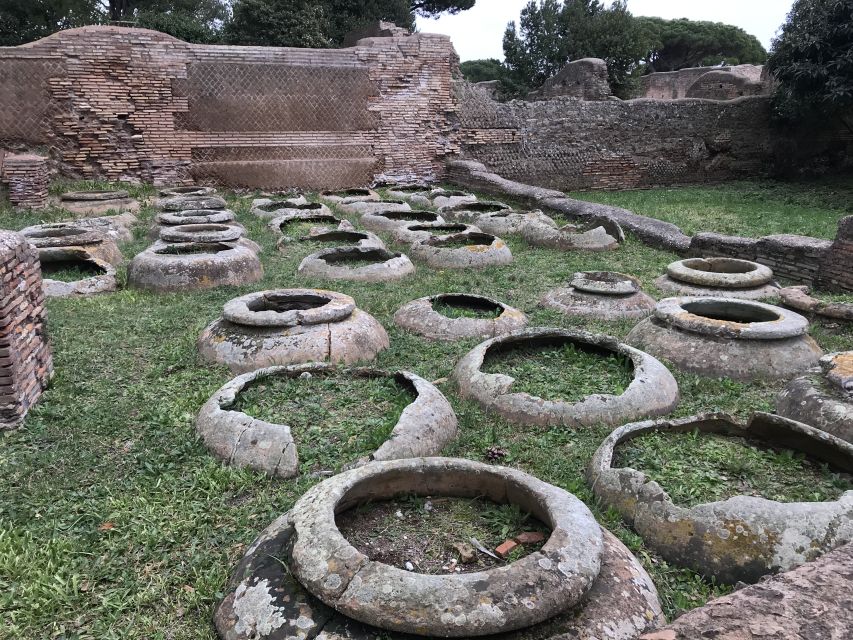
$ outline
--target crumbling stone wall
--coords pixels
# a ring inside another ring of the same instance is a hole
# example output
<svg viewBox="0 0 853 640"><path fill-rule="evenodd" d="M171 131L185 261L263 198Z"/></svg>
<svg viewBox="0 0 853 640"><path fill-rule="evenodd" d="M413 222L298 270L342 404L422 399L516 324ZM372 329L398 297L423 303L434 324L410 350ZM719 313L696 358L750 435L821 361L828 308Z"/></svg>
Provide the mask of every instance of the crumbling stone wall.
<svg viewBox="0 0 853 640"><path fill-rule="evenodd" d="M8 199L13 206L21 208L40 209L47 207L50 173L46 157L30 154L10 154L0 158L0 181L6 185L8 190Z"/></svg>
<svg viewBox="0 0 853 640"><path fill-rule="evenodd" d="M853 291L853 216L846 216L839 221L837 236L835 240L827 250L821 263L817 280L818 287L829 291Z"/></svg>
<svg viewBox="0 0 853 640"><path fill-rule="evenodd" d="M787 139L799 132L778 130L771 124L769 100L765 97L747 97L729 101L716 101L692 99L678 100L582 101L565 97L533 102L515 101L499 104L479 87L465 83L457 83L462 157L480 162L507 179L559 190L591 189L621 189L708 182L763 176L777 172L777 166L832 167L853 157L853 135L829 131Z"/></svg>
<svg viewBox="0 0 853 640"><path fill-rule="evenodd" d="M451 78L458 60L448 37L428 34L363 39L354 48L330 50L192 45L151 30L93 26L63 31L37 42L17 47L0 48L0 147L47 145L62 172L71 176L164 183L211 179L237 186L331 188L365 185L378 176L433 179L442 174L444 156L456 152L447 117L455 110Z"/></svg>
<svg viewBox="0 0 853 640"><path fill-rule="evenodd" d="M698 95L690 95L691 88L706 74L723 72L739 76L750 82L762 84L761 80L763 67L759 65L742 65L715 67L696 67L667 72L657 72L641 76L640 83L639 96L659 100L671 100L689 97L706 97ZM736 93L725 97L713 97L713 99L729 99L738 97Z"/></svg>
<svg viewBox="0 0 853 640"><path fill-rule="evenodd" d="M0 286L2 293L0 311L0 429L13 428L19 424L32 406L37 401L53 372L52 360L45 332L45 312L38 250L19 234L0 230Z"/></svg>
<svg viewBox="0 0 853 640"><path fill-rule="evenodd" d="M554 76L550 78L538 89L527 95L527 100L541 100L561 96L572 97L585 100L603 100L608 98L611 94L608 78L608 71L606 62L598 58L584 58L569 62Z"/></svg>

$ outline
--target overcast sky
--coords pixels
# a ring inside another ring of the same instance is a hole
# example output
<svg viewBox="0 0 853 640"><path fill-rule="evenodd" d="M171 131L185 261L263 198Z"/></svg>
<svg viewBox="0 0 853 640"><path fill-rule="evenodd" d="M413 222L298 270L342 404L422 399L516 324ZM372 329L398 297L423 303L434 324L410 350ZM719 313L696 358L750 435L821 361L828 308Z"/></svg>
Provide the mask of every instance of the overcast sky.
<svg viewBox="0 0 853 640"><path fill-rule="evenodd" d="M794 0L628 0L628 8L634 15L655 16L671 19L676 18L722 22L735 25L756 36L766 48L783 22ZM477 0L474 8L455 15L445 15L436 20L417 19L420 31L446 34L450 36L462 61L474 59L491 58L503 59L502 42L503 33L508 22L518 20L521 10L530 0Z"/></svg>

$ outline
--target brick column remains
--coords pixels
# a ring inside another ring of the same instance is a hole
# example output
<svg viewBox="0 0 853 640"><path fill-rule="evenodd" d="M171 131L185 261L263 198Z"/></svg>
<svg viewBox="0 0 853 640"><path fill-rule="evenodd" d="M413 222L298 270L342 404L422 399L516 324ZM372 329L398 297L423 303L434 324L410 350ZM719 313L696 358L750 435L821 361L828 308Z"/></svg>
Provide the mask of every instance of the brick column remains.
<svg viewBox="0 0 853 640"><path fill-rule="evenodd" d="M821 262L816 284L819 289L834 292L853 292L853 216L846 216L839 221L836 239L825 254Z"/></svg>
<svg viewBox="0 0 853 640"><path fill-rule="evenodd" d="M19 154L15 155L6 155L3 164L2 178L3 182L8 184L9 200L15 206L20 208L39 209L45 208L48 203L49 171L48 161L46 157L30 154Z"/></svg>
<svg viewBox="0 0 853 640"><path fill-rule="evenodd" d="M0 429L9 429L17 427L38 399L53 373L52 359L45 331L45 313L40 264L37 250L22 235L8 231L0 231L0 284L2 291L0 302Z"/></svg>

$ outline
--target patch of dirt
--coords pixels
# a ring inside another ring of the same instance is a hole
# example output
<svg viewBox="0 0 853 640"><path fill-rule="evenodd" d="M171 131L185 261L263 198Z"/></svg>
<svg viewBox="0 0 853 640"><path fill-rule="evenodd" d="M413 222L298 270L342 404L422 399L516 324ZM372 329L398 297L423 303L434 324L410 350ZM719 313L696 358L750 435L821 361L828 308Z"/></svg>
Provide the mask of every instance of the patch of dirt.
<svg viewBox="0 0 853 640"><path fill-rule="evenodd" d="M336 523L343 536L360 551L375 561L425 574L469 573L486 570L509 563L540 549L550 534L550 529L531 515L523 512L516 505L500 505L483 498L422 497L410 496L392 500L364 504L337 515ZM494 558L477 549L471 538L496 555L496 548L508 540L525 532L537 532L543 534L541 541L518 545L504 558Z"/></svg>

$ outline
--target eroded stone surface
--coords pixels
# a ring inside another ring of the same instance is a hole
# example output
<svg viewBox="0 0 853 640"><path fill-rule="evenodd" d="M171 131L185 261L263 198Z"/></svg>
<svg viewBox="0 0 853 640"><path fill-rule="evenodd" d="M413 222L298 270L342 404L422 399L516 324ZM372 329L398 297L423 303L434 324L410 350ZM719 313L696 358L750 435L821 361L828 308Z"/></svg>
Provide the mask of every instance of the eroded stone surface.
<svg viewBox="0 0 853 640"><path fill-rule="evenodd" d="M47 247L39 250L39 259L43 267L53 262L71 263L76 262L92 265L98 269L101 273L79 280L69 282L51 279L47 276L43 276L42 287L47 297L68 297L89 296L116 291L117 287L116 269L112 264L77 247Z"/></svg>
<svg viewBox="0 0 853 640"><path fill-rule="evenodd" d="M179 197L200 196L206 196L215 194L215 189L211 187L196 185L185 185L187 186L169 187L160 189L158 193L160 197L165 198L179 196Z"/></svg>
<svg viewBox="0 0 853 640"><path fill-rule="evenodd" d="M243 374L228 382L213 395L201 409L196 420L196 429L209 451L226 464L238 467L246 467L278 477L292 477L298 474L297 444L294 440L289 425L268 423L232 409L237 395L253 382L274 376L282 376L297 379L301 374L364 377L393 376L397 382L411 388L417 396L404 410L389 437L368 459L353 462L360 465L373 461L389 460L438 454L457 435L457 419L448 401L432 384L412 373L403 371L392 373L367 368L351 369L339 369L332 365L313 363L302 365L268 367Z"/></svg>
<svg viewBox="0 0 853 640"><path fill-rule="evenodd" d="M59 203L62 208L76 215L85 216L101 216L109 212L120 213L124 212L133 213L141 209L138 201L129 197L128 191L120 190L104 190L98 191L66 192L60 196Z"/></svg>
<svg viewBox="0 0 853 640"><path fill-rule="evenodd" d="M365 201L343 202L337 205L340 210L353 215L363 215L371 213L394 211L410 211L411 207L408 202L401 200L380 200L378 201Z"/></svg>
<svg viewBox="0 0 853 640"><path fill-rule="evenodd" d="M515 424L529 425L578 427L598 424L615 425L642 417L666 415L678 405L679 395L677 383L665 366L652 356L620 342L611 337L592 334L584 331L553 328L536 328L516 332L489 340L477 346L459 361L452 374L462 396L474 399L487 410L495 412ZM629 358L634 366L634 379L622 394L616 396L609 394L593 394L576 403L550 400L523 393L513 393L512 388L515 379L508 375L484 373L481 368L490 349L525 344L560 344L571 343L621 354Z"/></svg>
<svg viewBox="0 0 853 640"><path fill-rule="evenodd" d="M77 218L71 221L38 224L24 228L19 232L25 235L34 232L62 230L72 228L91 229L107 237L115 242L126 242L132 240L133 236L131 228L139 222L134 213L126 212L121 215Z"/></svg>
<svg viewBox="0 0 853 640"><path fill-rule="evenodd" d="M510 249L501 238L479 232L468 231L449 235L433 237L415 242L411 245L410 252L413 257L424 262L431 268L444 269L485 268L510 264L513 259Z"/></svg>
<svg viewBox="0 0 853 640"><path fill-rule="evenodd" d="M410 245L416 242L444 235L467 232L478 232L482 230L476 226L459 223L435 222L425 222L423 223L410 223L403 226L396 227L392 232L392 237L394 241L400 244Z"/></svg>
<svg viewBox="0 0 853 640"><path fill-rule="evenodd" d="M293 200L276 201L263 199L265 200L254 200L251 213L259 218L272 220L280 218L288 218L293 219L301 217L318 216L324 216L333 217L331 210L325 204Z"/></svg>
<svg viewBox="0 0 853 640"><path fill-rule="evenodd" d="M171 244L157 242L137 255L128 266L128 282L134 287L165 292L204 289L220 286L249 284L260 280L263 275L263 269L256 251L240 243L185 243Z"/></svg>
<svg viewBox="0 0 853 640"><path fill-rule="evenodd" d="M425 223L439 223L444 222L444 219L436 213L429 211L414 210L412 211L379 211L365 214L360 218L359 223L361 226L372 231L384 232L391 232L400 227L412 224Z"/></svg>
<svg viewBox="0 0 853 640"><path fill-rule="evenodd" d="M394 321L400 327L432 340L453 341L468 338L490 338L508 333L526 327L528 323L527 316L521 311L503 303L486 297L470 294L441 294L417 299L402 306L394 315ZM434 304L439 301L452 304L490 310L500 311L500 315L494 318L483 318L465 317L451 318L441 314L434 309Z"/></svg>
<svg viewBox="0 0 853 640"><path fill-rule="evenodd" d="M833 302L823 301L811 296L809 286L794 286L779 289L777 293L785 305L802 312L833 319L834 320L853 321L853 303Z"/></svg>
<svg viewBox="0 0 853 640"><path fill-rule="evenodd" d="M254 293L231 300L224 306L223 316L205 329L198 341L199 354L205 361L225 364L235 374L265 367L312 362L327 362L347 364L371 360L390 345L386 331L373 316L357 308L352 297L337 292L315 289L281 289Z"/></svg>
<svg viewBox="0 0 853 640"><path fill-rule="evenodd" d="M525 241L533 246L557 249L563 251L579 250L594 251L603 251L615 249L624 241L624 235L617 222L607 219L595 219L584 225L569 224L556 228L538 220L531 220L520 228L521 234Z"/></svg>
<svg viewBox="0 0 853 640"><path fill-rule="evenodd" d="M770 268L755 262L725 257L711 257L707 258L689 258L671 263L667 268L667 274L672 278L678 281L705 287L736 288L751 288L767 284L773 279L773 274Z"/></svg>
<svg viewBox="0 0 853 640"><path fill-rule="evenodd" d="M254 542L232 575L226 597L218 604L214 617L216 629L223 640L280 640L313 636L325 640L373 640L380 636L395 640L411 640L411 635L384 631L347 618L315 598L297 582L284 566L289 560L293 529L288 512L270 525ZM664 623L655 585L635 557L608 531L601 529L603 540L600 571L583 605L559 614L544 622L522 630L482 637L487 640L633 640L639 635Z"/></svg>
<svg viewBox="0 0 853 640"><path fill-rule="evenodd" d="M378 193L370 189L355 188L341 191L325 191L321 193L321 198L329 202L337 204L345 204L357 202L379 201L380 197Z"/></svg>
<svg viewBox="0 0 853 640"><path fill-rule="evenodd" d="M170 212L181 211L191 209L225 209L227 205L226 201L222 197L211 194L209 195L195 195L185 196L179 195L166 197L158 199L155 203L155 207L162 211Z"/></svg>
<svg viewBox="0 0 853 640"><path fill-rule="evenodd" d="M25 229L21 232L31 244L40 250L50 248L78 249L97 259L116 266L122 263L123 257L115 239L98 228L90 226L85 227L72 224L63 226L47 225L39 225Z"/></svg>
<svg viewBox="0 0 853 640"><path fill-rule="evenodd" d="M488 213L483 214L476 218L475 224L485 232L499 236L521 233L522 228L529 223L543 224L556 229L557 224L540 210L536 210L523 212L508 210Z"/></svg>
<svg viewBox="0 0 853 640"><path fill-rule="evenodd" d="M201 224L186 224L162 227L160 231L160 238L165 242L198 242L202 243L223 242L232 242L242 238L243 232L241 228L223 224L203 223Z"/></svg>
<svg viewBox="0 0 853 640"><path fill-rule="evenodd" d="M822 354L820 347L808 334L808 321L798 314L775 306L752 301L724 298L686 298L666 298L658 303L653 316L642 321L627 335L626 342L671 362L680 369L706 376L723 376L745 381L764 379L787 379L815 364Z"/></svg>
<svg viewBox="0 0 853 640"><path fill-rule="evenodd" d="M415 269L408 257L403 254L378 248L338 247L316 252L303 259L298 268L298 273L303 275L346 280L375 282L401 279L413 273Z"/></svg>
<svg viewBox="0 0 853 640"><path fill-rule="evenodd" d="M652 297L642 291L639 280L629 275L616 272L579 272L574 274L569 286L557 288L547 292L540 301L540 305L557 310L566 315L593 318L610 321L627 318L642 318L647 316L654 310L656 302Z"/></svg>
<svg viewBox="0 0 853 640"><path fill-rule="evenodd" d="M847 544L814 561L782 574L766 578L759 583L739 590L732 594L712 600L704 606L688 612L663 629L641 636L641 640L695 640L701 638L714 638L729 640L847 640L853 628L853 544Z"/></svg>
<svg viewBox="0 0 853 640"><path fill-rule="evenodd" d="M507 204L496 201L480 201L476 199L472 201L465 201L453 205L439 206L438 211L446 220L470 224L476 224L476 220L484 214L512 210Z"/></svg>
<svg viewBox="0 0 853 640"><path fill-rule="evenodd" d="M478 198L474 195L461 190L446 190L442 188L438 188L433 190L430 195L430 201L432 206L436 208L453 207L462 204L477 202Z"/></svg>
<svg viewBox="0 0 853 640"><path fill-rule="evenodd" d="M571 494L517 470L458 459L424 458L376 463L339 474L312 488L293 507L290 518L296 534L290 565L295 576L310 593L348 617L388 630L423 635L462 637L507 631L531 626L580 603L598 575L603 544L600 529L586 506ZM483 496L495 502L516 504L552 526L552 534L542 549L508 565L485 571L467 574L423 575L367 559L342 536L335 523L335 513L370 499L379 500L410 493L434 496Z"/></svg>
<svg viewBox="0 0 853 640"><path fill-rule="evenodd" d="M853 442L853 351L827 354L821 358L818 366L808 370L805 375L795 378L778 395L776 401L776 413L812 426L832 434L848 442Z"/></svg>
<svg viewBox="0 0 853 640"><path fill-rule="evenodd" d="M636 469L611 467L617 444L644 433L698 431L765 440L771 446L793 448L849 473L853 470L853 446L820 430L772 414L756 413L745 427L724 414L710 414L675 420L646 421L625 425L615 430L598 449L588 468L588 479L596 495L605 505L615 508L652 549L673 564L689 567L702 574L727 583L754 582L767 573L793 568L853 539L853 491L846 491L837 501L784 503L751 496L735 496L727 500L684 508L675 504L658 484Z"/></svg>
<svg viewBox="0 0 853 640"><path fill-rule="evenodd" d="M324 243L330 246L339 247L351 246L366 249L373 248L386 249L385 244L378 236L368 231L356 230L348 221L344 221L335 229L323 227L312 227L308 234L299 238L300 242ZM294 245L291 237L282 237L277 244L280 251Z"/></svg>

